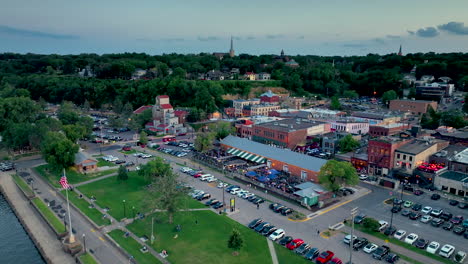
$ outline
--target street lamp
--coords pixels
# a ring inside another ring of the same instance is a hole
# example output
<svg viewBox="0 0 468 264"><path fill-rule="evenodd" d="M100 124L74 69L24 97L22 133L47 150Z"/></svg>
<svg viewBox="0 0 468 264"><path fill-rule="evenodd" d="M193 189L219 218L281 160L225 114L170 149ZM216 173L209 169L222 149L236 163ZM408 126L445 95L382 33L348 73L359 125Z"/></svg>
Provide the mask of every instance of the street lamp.
<svg viewBox="0 0 468 264"><path fill-rule="evenodd" d="M123 204L124 214L124 218L126 218L126 202L127 201L123 200Z"/></svg>
<svg viewBox="0 0 468 264"><path fill-rule="evenodd" d="M353 241L354 225L354 218L357 213L358 207L356 207L351 210L351 223L352 227L351 232L351 237L349 246L350 248L350 254L349 263L352 263L352 254L353 248L352 250L353 245Z"/></svg>
<svg viewBox="0 0 468 264"><path fill-rule="evenodd" d="M86 241L84 232L82 236L83 240L84 248L84 253L86 253Z"/></svg>

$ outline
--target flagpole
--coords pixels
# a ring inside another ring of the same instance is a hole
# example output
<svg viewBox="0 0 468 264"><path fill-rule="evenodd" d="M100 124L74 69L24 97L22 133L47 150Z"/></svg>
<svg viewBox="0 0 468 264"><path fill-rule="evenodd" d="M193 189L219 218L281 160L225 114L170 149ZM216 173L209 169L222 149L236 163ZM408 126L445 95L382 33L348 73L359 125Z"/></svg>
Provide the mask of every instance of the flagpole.
<svg viewBox="0 0 468 264"><path fill-rule="evenodd" d="M68 193L68 188L65 188L66 190L67 206L69 222L69 242L70 244L75 242L75 238L73 234L72 227L71 216L69 204ZM64 170L63 168L63 173L65 177L66 175L65 168Z"/></svg>

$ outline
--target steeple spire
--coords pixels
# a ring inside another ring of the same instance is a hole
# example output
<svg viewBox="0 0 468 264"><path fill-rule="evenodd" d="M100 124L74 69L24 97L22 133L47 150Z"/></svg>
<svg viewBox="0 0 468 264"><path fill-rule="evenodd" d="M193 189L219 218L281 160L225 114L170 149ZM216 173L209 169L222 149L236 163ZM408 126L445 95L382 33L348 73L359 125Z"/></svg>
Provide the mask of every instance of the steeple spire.
<svg viewBox="0 0 468 264"><path fill-rule="evenodd" d="M402 46L400 43L399 53L398 51L398 56L403 56L402 51Z"/></svg>
<svg viewBox="0 0 468 264"><path fill-rule="evenodd" d="M231 36L230 48L229 55L231 58L235 56L235 53L233 47L233 37Z"/></svg>

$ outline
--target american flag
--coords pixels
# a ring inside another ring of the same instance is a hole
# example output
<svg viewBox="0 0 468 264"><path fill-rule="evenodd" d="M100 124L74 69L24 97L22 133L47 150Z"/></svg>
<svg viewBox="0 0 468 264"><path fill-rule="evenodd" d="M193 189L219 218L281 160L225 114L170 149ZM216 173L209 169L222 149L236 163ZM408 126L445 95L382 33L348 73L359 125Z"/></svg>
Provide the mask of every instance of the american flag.
<svg viewBox="0 0 468 264"><path fill-rule="evenodd" d="M64 175L63 175L60 180L59 182L62 186L65 189L69 189L70 187L70 186L67 181L67 177Z"/></svg>

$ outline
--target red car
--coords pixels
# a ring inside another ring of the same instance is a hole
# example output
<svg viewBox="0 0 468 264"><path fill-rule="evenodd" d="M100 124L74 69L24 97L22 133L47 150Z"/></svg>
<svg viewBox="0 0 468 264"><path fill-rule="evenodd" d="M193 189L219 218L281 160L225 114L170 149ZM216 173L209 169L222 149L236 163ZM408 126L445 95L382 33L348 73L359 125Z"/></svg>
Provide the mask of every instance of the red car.
<svg viewBox="0 0 468 264"><path fill-rule="evenodd" d="M122 150L125 151L131 151L132 148L130 147L132 146L126 145L122 147Z"/></svg>
<svg viewBox="0 0 468 264"><path fill-rule="evenodd" d="M292 250L293 250L298 247L302 245L304 242L304 240L300 239L295 239L293 240L285 246L289 249Z"/></svg>
<svg viewBox="0 0 468 264"><path fill-rule="evenodd" d="M324 264L331 260L333 258L334 254L334 253L330 251L326 251L321 253L320 254L317 258L316 261L317 264Z"/></svg>
<svg viewBox="0 0 468 264"><path fill-rule="evenodd" d="M338 258L334 258L327 264L343 264L343 262Z"/></svg>
<svg viewBox="0 0 468 264"><path fill-rule="evenodd" d="M198 173L193 176L195 178L199 178L202 174L203 173Z"/></svg>

